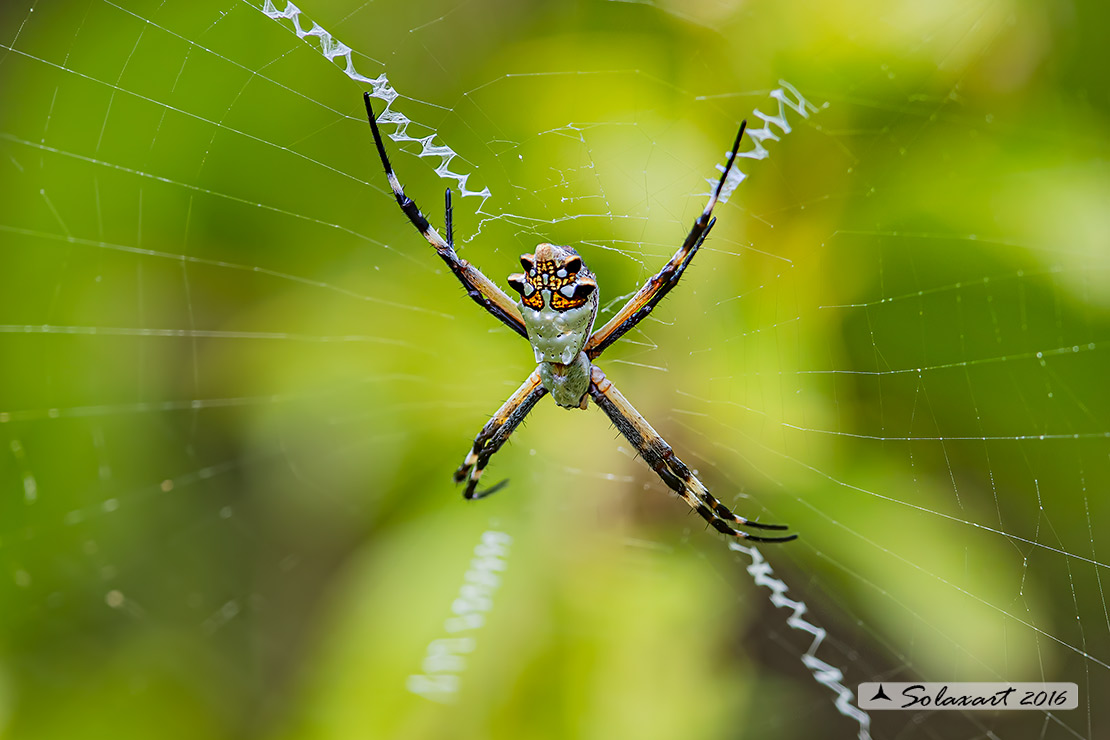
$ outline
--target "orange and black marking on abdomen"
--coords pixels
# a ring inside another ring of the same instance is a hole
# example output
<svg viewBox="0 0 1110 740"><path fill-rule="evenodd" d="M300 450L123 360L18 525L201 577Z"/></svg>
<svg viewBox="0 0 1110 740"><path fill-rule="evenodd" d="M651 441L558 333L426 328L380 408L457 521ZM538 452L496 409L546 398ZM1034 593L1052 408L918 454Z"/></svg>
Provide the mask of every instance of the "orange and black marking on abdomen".
<svg viewBox="0 0 1110 740"><path fill-rule="evenodd" d="M522 295L521 301L526 306L534 310L540 310L544 308L544 301L542 293L538 290L533 290L532 294L527 296Z"/></svg>
<svg viewBox="0 0 1110 740"><path fill-rule="evenodd" d="M592 279L586 278L578 279L578 271L568 272L567 265L558 265L552 261L536 261L535 266L535 276L529 275L529 281L537 290L532 297L541 297L540 290L545 288L551 291L551 308L560 312L581 307L585 305L591 292L596 289L596 284ZM537 304L525 303L534 308L542 308L542 296ZM574 259L576 266L581 267L581 260Z"/></svg>
<svg viewBox="0 0 1110 740"><path fill-rule="evenodd" d="M561 262L549 259L537 259L535 255L521 255L521 263L527 272L509 276L509 283L521 296L522 304L534 310L544 309L543 289L551 292L550 306L553 310L561 312L581 307L586 304L591 293L596 290L596 283L587 271L580 279L579 275L583 268L581 259L576 254ZM546 256L552 253L551 245L540 245L536 254L542 253Z"/></svg>

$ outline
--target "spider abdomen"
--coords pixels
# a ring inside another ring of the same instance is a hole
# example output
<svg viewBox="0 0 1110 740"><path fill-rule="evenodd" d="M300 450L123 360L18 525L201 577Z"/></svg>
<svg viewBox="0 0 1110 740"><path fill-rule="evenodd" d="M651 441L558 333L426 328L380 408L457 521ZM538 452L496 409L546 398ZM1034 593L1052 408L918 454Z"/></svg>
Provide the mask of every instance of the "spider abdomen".
<svg viewBox="0 0 1110 740"><path fill-rule="evenodd" d="M585 305L561 312L548 309L534 310L522 304L520 308L534 352L544 386L558 405L566 407L579 407L589 387L590 362L582 349L592 327L596 308L596 293L593 302L588 301Z"/></svg>
<svg viewBox="0 0 1110 740"><path fill-rule="evenodd" d="M561 363L541 362L537 368L543 385L550 393L553 399L558 405L568 408L585 408L585 398L589 388L591 363L584 352L580 352L572 363Z"/></svg>
<svg viewBox="0 0 1110 740"><path fill-rule="evenodd" d="M597 283L577 252L573 248L543 243L538 245L534 253L521 255L520 260L526 272L509 276L509 285L520 294L518 307L537 361L567 364L575 362L591 331L598 308Z"/></svg>
<svg viewBox="0 0 1110 740"><path fill-rule="evenodd" d="M580 407L589 388L590 361L582 351L592 329L599 303L596 281L575 249L545 243L538 245L534 253L521 255L521 263L526 272L509 276L508 283L520 296L518 307L537 361L543 385L559 405L566 407Z"/></svg>
<svg viewBox="0 0 1110 740"><path fill-rule="evenodd" d="M525 305L521 305L521 312L537 362L551 362L565 364L573 362L582 349L592 327L595 308L588 303L580 307L560 312L549 309L534 310Z"/></svg>

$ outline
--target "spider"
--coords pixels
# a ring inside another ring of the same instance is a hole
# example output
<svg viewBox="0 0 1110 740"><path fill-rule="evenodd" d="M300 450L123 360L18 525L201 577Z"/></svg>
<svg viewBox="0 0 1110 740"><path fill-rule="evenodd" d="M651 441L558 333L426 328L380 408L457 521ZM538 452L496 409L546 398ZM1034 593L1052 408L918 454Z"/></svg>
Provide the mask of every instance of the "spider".
<svg viewBox="0 0 1110 740"><path fill-rule="evenodd" d="M724 534L759 542L786 542L798 536L757 536L738 529L786 530L786 526L757 522L737 515L716 499L593 361L652 311L677 283L716 222L710 217L736 156L747 122L742 122L720 180L680 249L605 325L591 334L599 304L597 281L574 248L541 242L532 254L520 255L523 272L508 276L507 283L521 298L515 302L473 265L459 257L454 249L450 187L445 192L445 239L430 224L413 200L406 196L388 158L368 92L363 95L372 134L392 192L402 211L462 284L470 298L531 344L538 366L479 432L468 455L453 476L457 484L466 481L465 499L481 499L503 488L507 480L480 491L476 488L488 462L537 403L549 393L558 405L568 409L586 409L590 397L665 483L714 528Z"/></svg>

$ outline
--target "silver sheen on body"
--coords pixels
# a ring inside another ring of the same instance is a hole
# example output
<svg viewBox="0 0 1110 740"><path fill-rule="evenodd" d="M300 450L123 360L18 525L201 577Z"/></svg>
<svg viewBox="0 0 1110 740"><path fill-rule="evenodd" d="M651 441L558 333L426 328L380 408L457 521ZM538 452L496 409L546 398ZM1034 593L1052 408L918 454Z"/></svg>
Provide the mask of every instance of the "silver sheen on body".
<svg viewBox="0 0 1110 740"><path fill-rule="evenodd" d="M509 276L508 283L521 296L516 302L469 262L459 257L454 248L450 188L445 193L445 238L434 229L412 199L406 195L389 162L368 93L363 94L375 144L396 202L416 229L429 242L475 302L531 344L538 366L477 434L471 451L453 476L458 484L466 480L465 499L480 499L503 488L507 480L480 491L476 488L487 464L530 411L548 392L560 407L586 409L591 398L659 477L713 528L730 536L761 542L785 542L798 535L768 536L748 534L739 527L783 531L783 525L767 524L736 515L708 490L594 362L606 349L646 317L676 285L716 221L711 216L736 157L746 122L742 123L717 186L679 249L657 274L650 278L602 328L592 331L599 305L597 281L573 248L541 242L533 253L520 256L524 272Z"/></svg>
<svg viewBox="0 0 1110 740"><path fill-rule="evenodd" d="M534 352L543 386L559 406L586 408L586 397L590 381L590 361L583 349L592 329L599 305L597 283L577 252L572 248L545 243L538 245L534 253L522 255L520 259L526 272L509 276L508 284L522 296L517 304Z"/></svg>

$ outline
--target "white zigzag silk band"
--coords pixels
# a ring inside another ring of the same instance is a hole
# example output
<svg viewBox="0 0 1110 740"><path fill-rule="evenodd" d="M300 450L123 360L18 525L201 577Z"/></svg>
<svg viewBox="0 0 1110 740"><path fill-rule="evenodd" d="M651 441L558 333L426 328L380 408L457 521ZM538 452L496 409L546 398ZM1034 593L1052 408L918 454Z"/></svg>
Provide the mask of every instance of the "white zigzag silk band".
<svg viewBox="0 0 1110 740"><path fill-rule="evenodd" d="M441 159L435 171L439 177L456 181L461 197L476 196L484 201L492 195L487 187L476 191L468 187L469 174L462 174L451 170L451 161L459 155L448 146L434 144L435 133L419 138L411 136L407 133L408 126L413 122L401 112L393 109L393 103L400 96L384 73L375 78L367 77L356 70L353 61L351 48L339 41L326 30L313 21L306 31L301 22L304 17L301 10L291 2L287 2L283 10L278 10L271 0L266 0L261 12L279 22L288 21L297 37L307 41L310 37L319 40L320 51L325 58L341 67L343 72L352 79L371 86L371 95L386 102L385 110L380 113L378 119L379 123L396 125L396 129L389 137L396 142L417 142L421 147L418 157L437 157Z"/></svg>

